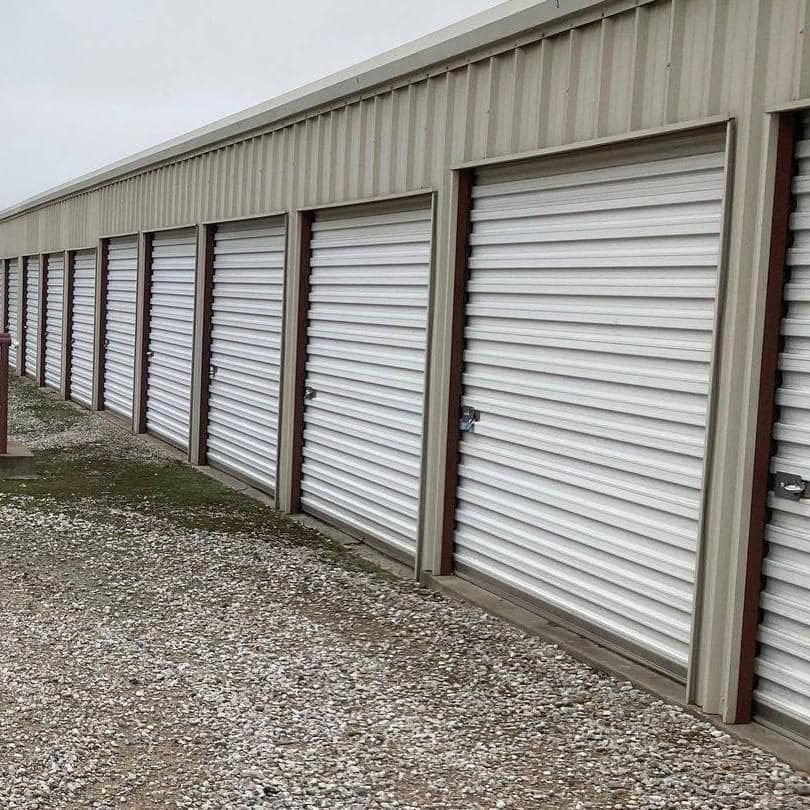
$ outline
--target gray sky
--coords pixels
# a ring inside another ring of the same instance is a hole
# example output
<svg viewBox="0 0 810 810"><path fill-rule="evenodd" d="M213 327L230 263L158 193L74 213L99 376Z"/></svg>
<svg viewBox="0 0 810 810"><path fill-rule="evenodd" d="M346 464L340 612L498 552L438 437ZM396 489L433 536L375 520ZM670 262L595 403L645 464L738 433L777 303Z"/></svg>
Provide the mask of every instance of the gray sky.
<svg viewBox="0 0 810 810"><path fill-rule="evenodd" d="M4 0L0 5L0 117L0 210L60 183L323 76L497 4L498 0L231 0Z"/></svg>

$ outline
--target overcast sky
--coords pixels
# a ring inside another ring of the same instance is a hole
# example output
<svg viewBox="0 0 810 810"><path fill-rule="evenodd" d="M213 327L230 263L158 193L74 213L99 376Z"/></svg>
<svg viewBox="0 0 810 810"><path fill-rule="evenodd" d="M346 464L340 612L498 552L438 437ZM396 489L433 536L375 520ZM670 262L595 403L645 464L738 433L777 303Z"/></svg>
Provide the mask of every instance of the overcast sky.
<svg viewBox="0 0 810 810"><path fill-rule="evenodd" d="M0 0L0 209L87 172L350 65L497 4L496 0L192 0Z"/></svg>

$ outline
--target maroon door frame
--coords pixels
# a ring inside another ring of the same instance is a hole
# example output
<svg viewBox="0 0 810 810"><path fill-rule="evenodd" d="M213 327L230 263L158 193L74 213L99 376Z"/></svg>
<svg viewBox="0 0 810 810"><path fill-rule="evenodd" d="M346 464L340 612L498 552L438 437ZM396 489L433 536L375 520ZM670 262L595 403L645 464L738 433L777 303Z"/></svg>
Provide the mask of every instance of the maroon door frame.
<svg viewBox="0 0 810 810"><path fill-rule="evenodd" d="M760 594L762 586L762 563L765 550L765 530L768 518L767 498L769 489L770 462L773 450L772 429L776 414L775 394L779 378L778 362L781 345L781 323L784 309L783 290L788 275L785 268L786 253L790 245L789 219L793 206L792 183L795 166L794 150L796 138L797 120L795 114L785 114L779 119L772 219L767 283L754 460L741 645L739 676L734 723L751 722L753 708L754 664L757 651L757 636L760 619Z"/></svg>
<svg viewBox="0 0 810 810"><path fill-rule="evenodd" d="M96 294L96 316L98 324L96 333L97 339L94 348L95 370L93 397L94 409L100 411L105 409L104 396L105 350L107 323L107 291L108 269L108 251L109 239L105 238L99 240L97 247L96 259L97 263L96 280L98 287Z"/></svg>
<svg viewBox="0 0 810 810"><path fill-rule="evenodd" d="M452 308L450 368L450 379L449 386L443 512L441 538L439 575L450 575L453 570L453 556L460 439L458 425L461 411L464 339L466 319L466 293L471 225L472 191L475 174L470 170L459 172L456 205L456 233L453 264L454 268Z"/></svg>

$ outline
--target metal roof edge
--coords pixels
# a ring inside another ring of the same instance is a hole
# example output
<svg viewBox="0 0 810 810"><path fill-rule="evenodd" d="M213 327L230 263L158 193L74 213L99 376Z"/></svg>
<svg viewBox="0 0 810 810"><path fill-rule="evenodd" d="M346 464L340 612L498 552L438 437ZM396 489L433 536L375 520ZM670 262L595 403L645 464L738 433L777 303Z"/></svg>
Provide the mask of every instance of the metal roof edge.
<svg viewBox="0 0 810 810"><path fill-rule="evenodd" d="M606 2L598 0L509 0L502 4L296 89L115 162L33 196L0 212L0 221L17 216L29 210L143 169L147 167L272 124L279 121L462 55L531 29L539 27Z"/></svg>

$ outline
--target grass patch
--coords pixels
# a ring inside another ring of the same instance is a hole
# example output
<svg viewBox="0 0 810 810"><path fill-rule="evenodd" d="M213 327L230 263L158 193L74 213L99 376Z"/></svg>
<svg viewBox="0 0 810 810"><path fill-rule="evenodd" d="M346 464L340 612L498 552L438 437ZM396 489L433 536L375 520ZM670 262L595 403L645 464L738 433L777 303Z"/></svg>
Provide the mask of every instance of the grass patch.
<svg viewBox="0 0 810 810"><path fill-rule="evenodd" d="M9 419L9 432L23 438L29 431L29 422L41 422L47 424L53 433L72 429L80 425L83 418L83 414L55 397L55 395L38 389L31 384L18 378L11 378L9 382L10 394Z"/></svg>
<svg viewBox="0 0 810 810"><path fill-rule="evenodd" d="M0 493L24 495L55 502L54 507L66 509L80 500L95 499L119 508L133 508L165 517L189 528L237 531L255 530L268 524L277 513L257 501L241 495L180 461L127 458L108 452L103 444L71 448L58 448L37 451L35 457L37 478L29 480L0 480Z"/></svg>
<svg viewBox="0 0 810 810"><path fill-rule="evenodd" d="M324 558L346 568L377 573L387 579L395 577L387 570L349 553L342 544L292 520L287 516L256 500L233 490L183 462L128 451L117 442L112 447L101 441L77 446L38 450L35 454L37 478L28 480L0 480L0 494L30 496L33 508L45 511L86 513L89 500L97 510L128 509L170 520L177 526L191 530L270 535L277 540L317 548ZM88 414L20 380L11 380L11 410L19 418L9 426L23 442L28 435L56 434L85 427Z"/></svg>

